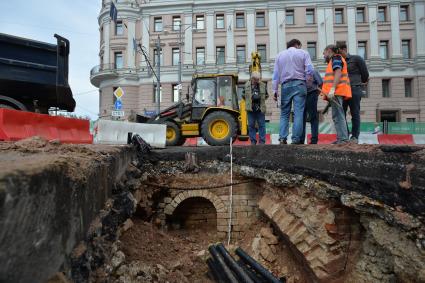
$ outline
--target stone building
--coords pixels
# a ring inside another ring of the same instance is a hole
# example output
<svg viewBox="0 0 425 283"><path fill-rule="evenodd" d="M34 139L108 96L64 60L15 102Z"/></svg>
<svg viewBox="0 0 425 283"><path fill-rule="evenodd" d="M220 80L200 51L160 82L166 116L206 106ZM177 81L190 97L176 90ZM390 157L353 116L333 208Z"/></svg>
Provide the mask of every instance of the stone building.
<svg viewBox="0 0 425 283"><path fill-rule="evenodd" d="M100 35L100 64L91 70L91 83L100 90L100 117L109 119L114 106L114 89L121 85L125 92L122 101L126 116L133 112L147 114L153 113L157 105L155 94L155 79L143 55L134 51L133 38L145 49L152 65L156 64L156 42L160 37L161 71L161 110L178 101L178 71L180 46L182 57L182 96L186 95L193 73L238 73L240 86L249 78L248 69L251 51L258 50L262 56L263 80L269 81L268 87L271 93L271 78L276 54L286 48L286 42L293 38L298 38L311 55L314 65L323 73L325 69L322 52L327 44L345 41L351 54L359 54L366 59L371 74L367 95L362 101L362 121L374 122L383 120L404 122L409 121L425 121L425 0L375 1L322 0L314 1L265 0L217 1L199 0L170 1L156 0L117 0L118 19L116 23L109 16L110 0L104 0L98 19ZM280 111L273 100L269 98L266 119L277 123ZM319 109L325 106L321 101Z"/></svg>

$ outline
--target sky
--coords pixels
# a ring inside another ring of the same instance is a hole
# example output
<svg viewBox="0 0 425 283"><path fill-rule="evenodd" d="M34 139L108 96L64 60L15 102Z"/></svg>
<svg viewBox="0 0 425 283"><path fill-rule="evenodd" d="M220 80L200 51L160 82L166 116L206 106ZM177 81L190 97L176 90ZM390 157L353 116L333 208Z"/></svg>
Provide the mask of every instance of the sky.
<svg viewBox="0 0 425 283"><path fill-rule="evenodd" d="M2 12L0 19L0 33L4 33L50 43L56 44L56 40L53 35L56 33L70 40L70 57L69 82L76 104L75 114L79 116L88 116L92 119L97 119L99 108L99 97L97 88L90 84L90 72L91 68L99 64L99 28L97 17L100 11L102 0L39 0L35 1L21 0L16 0L10 1L2 0L0 3L0 8Z"/></svg>

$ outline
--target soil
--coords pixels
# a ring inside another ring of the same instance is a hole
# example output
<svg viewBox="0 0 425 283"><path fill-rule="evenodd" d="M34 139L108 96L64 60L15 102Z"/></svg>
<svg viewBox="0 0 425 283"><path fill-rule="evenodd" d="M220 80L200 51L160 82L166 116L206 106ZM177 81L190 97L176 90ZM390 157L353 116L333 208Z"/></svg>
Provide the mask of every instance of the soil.
<svg viewBox="0 0 425 283"><path fill-rule="evenodd" d="M122 250L126 256L126 265L133 261L139 261L146 265L153 267L160 265L164 267L168 272L163 282L216 282L211 280L208 274L208 268L205 261L209 256L208 245L218 242L215 232L211 231L193 230L185 230L163 231L151 224L140 219L133 219L134 226L123 234L120 239L120 245ZM272 272L277 278L286 277L287 282L308 282L305 274L288 247L280 240L276 250L277 260L272 263L267 262L262 259L257 259L264 266ZM268 227L269 224L259 219L256 223L252 224L245 234L243 238L227 247L231 253L239 246L249 254L254 257L254 253L251 247L253 240L257 235L262 227Z"/></svg>

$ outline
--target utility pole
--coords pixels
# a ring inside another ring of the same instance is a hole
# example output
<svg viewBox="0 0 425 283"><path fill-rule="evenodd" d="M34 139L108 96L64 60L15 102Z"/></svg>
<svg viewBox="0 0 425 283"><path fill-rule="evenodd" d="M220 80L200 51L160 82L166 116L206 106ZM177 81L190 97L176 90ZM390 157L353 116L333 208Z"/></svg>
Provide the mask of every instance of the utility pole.
<svg viewBox="0 0 425 283"><path fill-rule="evenodd" d="M179 104L181 102L182 78L182 39L182 24L180 21L179 30L179 59L178 78L178 100Z"/></svg>
<svg viewBox="0 0 425 283"><path fill-rule="evenodd" d="M158 34L156 47L157 51L157 60L156 58L157 66L157 86L156 90L157 106L157 115L159 115L160 111L160 89L161 85L160 76L160 68L161 60L160 62L161 56L161 51L160 53L161 48L160 41L160 37Z"/></svg>

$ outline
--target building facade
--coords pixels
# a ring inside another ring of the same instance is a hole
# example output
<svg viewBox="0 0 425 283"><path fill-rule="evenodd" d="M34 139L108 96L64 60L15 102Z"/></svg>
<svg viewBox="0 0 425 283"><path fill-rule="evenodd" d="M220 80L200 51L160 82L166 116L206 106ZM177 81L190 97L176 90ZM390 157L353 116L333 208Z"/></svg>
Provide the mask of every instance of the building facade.
<svg viewBox="0 0 425 283"><path fill-rule="evenodd" d="M329 44L343 41L347 43L349 53L364 56L371 73L366 96L362 100L361 109L362 121L369 122L387 121L402 122L425 122L425 0L375 1L322 0L314 1L264 0L243 0L235 2L220 0L168 0L125 0L117 1L118 19L115 24L109 16L110 0L104 0L98 19L100 27L100 64L91 70L91 83L100 89L100 118L110 119L115 100L113 93L118 86L126 92L122 98L123 109L127 117L130 113L151 114L158 108L155 93L155 77L149 67L149 61L156 71L158 39L161 53L161 93L160 106L162 110L178 101L178 69L180 54L182 66L182 92L183 98L188 91L193 73L238 73L240 86L249 78L250 53L257 50L262 56L262 76L271 92L271 79L276 55L286 48L286 42L297 37L309 53L316 68L323 73L326 67L322 55L324 47ZM280 110L273 100L269 98L266 119L276 123L279 119ZM141 52L135 52L133 40L145 50L148 57L148 62ZM324 108L325 103L319 102L319 110ZM321 117L323 121L331 117Z"/></svg>

